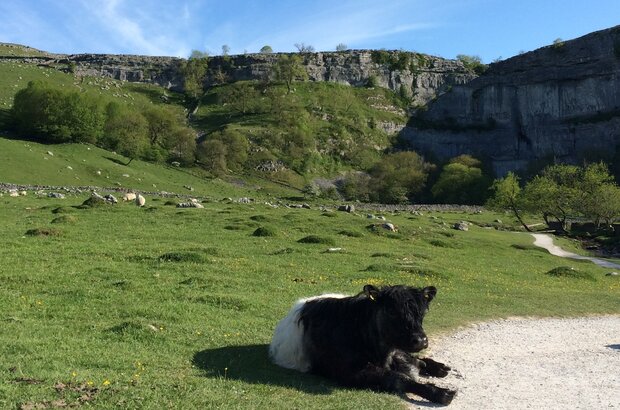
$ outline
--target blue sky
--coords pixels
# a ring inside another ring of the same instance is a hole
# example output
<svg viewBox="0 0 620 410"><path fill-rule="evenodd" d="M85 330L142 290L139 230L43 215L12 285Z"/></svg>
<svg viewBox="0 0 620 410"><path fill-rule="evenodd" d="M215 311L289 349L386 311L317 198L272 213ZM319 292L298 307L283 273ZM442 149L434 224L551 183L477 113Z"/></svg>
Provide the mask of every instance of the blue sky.
<svg viewBox="0 0 620 410"><path fill-rule="evenodd" d="M598 30L620 24L620 0L374 0L300 0L296 1L266 0L43 0L0 0L0 42L20 43L51 52L66 53L101 53L163 55L187 57L193 49L208 51L210 55L221 54L223 45L228 45L232 54L258 51L263 45L269 45L277 52L295 51L294 43L310 44L318 51L334 50L337 44L344 43L350 48L401 49L453 58L458 54L478 55L487 63L498 57L505 58L552 43L557 38L567 40Z"/></svg>

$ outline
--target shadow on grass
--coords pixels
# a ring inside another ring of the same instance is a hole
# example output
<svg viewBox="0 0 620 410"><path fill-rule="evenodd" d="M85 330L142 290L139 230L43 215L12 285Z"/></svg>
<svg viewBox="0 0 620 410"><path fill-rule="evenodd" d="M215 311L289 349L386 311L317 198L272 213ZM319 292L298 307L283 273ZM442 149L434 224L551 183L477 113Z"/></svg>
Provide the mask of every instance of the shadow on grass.
<svg viewBox="0 0 620 410"><path fill-rule="evenodd" d="M254 384L272 385L297 389L308 394L329 394L337 387L328 381L318 377L279 367L270 362L268 358L268 345L229 346L195 352L192 362L196 367L204 371L206 377L232 379Z"/></svg>
<svg viewBox="0 0 620 410"><path fill-rule="evenodd" d="M106 156L105 159L107 159L115 163L121 165L126 166L128 165L126 161L123 161L119 159L108 156Z"/></svg>

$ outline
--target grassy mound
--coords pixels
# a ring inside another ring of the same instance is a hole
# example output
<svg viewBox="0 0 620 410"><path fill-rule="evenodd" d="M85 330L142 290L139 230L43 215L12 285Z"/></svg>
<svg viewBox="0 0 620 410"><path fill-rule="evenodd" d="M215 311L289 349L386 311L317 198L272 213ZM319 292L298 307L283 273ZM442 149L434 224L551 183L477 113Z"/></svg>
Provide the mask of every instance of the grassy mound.
<svg viewBox="0 0 620 410"><path fill-rule="evenodd" d="M310 235L305 237L298 240L298 243L311 244L321 244L333 246L337 244L333 238L315 235Z"/></svg>

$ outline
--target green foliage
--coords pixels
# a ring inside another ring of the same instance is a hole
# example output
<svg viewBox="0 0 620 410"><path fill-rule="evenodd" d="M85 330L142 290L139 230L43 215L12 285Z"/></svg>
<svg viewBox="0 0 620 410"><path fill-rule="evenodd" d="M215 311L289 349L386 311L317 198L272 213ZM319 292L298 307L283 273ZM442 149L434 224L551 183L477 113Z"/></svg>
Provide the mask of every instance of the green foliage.
<svg viewBox="0 0 620 410"><path fill-rule="evenodd" d="M224 88L218 95L222 103L229 104L239 114L246 114L250 112L255 112L258 108L256 103L259 98L259 92L256 88L254 83L250 82L236 82L228 87Z"/></svg>
<svg viewBox="0 0 620 410"><path fill-rule="evenodd" d="M15 95L12 113L13 121L18 132L23 135L36 136L48 142L88 142L93 143L102 135L105 118L103 106L99 100L88 95L53 87L46 83L39 81L29 83L26 89L21 90Z"/></svg>
<svg viewBox="0 0 620 410"><path fill-rule="evenodd" d="M266 45L262 47L261 46L260 53L263 54L269 54L273 53L273 50L271 46L267 45Z"/></svg>
<svg viewBox="0 0 620 410"><path fill-rule="evenodd" d="M422 157L415 152L411 151L399 152L385 155L377 164L370 169L372 191L369 198L374 202L394 204L401 203L414 202L416 194L420 193L424 187L429 173L435 166L425 162Z"/></svg>
<svg viewBox="0 0 620 410"><path fill-rule="evenodd" d="M367 173L359 172L350 172L345 175L339 188L340 192L346 200L351 201L358 200L362 202L367 202L370 200L371 190L371 177Z"/></svg>
<svg viewBox="0 0 620 410"><path fill-rule="evenodd" d="M226 145L221 140L215 139L211 139L209 140L205 140L198 144L197 151L197 159L204 168L216 175L224 175L228 170L226 161L227 149Z"/></svg>
<svg viewBox="0 0 620 410"><path fill-rule="evenodd" d="M336 243L334 239L330 237L321 236L317 235L309 235L303 238L302 238L297 241L298 243L311 244L322 244L327 245L334 246Z"/></svg>
<svg viewBox="0 0 620 410"><path fill-rule="evenodd" d="M224 148L215 146L215 151L220 153L218 157L222 152L224 156L224 165L223 169L229 169L236 172L240 172L243 168L248 158L249 148L249 143L246 137L239 131L231 127L228 127L222 130L214 132L207 137L207 141L219 141Z"/></svg>
<svg viewBox="0 0 620 410"><path fill-rule="evenodd" d="M338 52L343 52L348 50L348 46L347 45L343 43L339 43L336 47L335 50Z"/></svg>
<svg viewBox="0 0 620 410"><path fill-rule="evenodd" d="M606 165L602 163L594 163L583 167L561 164L548 166L542 172L527 183L523 189L519 187L518 178L510 172L506 178L496 181L493 185L494 195L486 204L492 209L510 209L525 227L519 212L526 211L541 215L548 224L553 220L558 223L565 231L568 218L577 217L593 220L598 225L602 220L609 224L620 218L620 189L615 183Z"/></svg>
<svg viewBox="0 0 620 410"><path fill-rule="evenodd" d="M431 189L432 194L436 201L440 203L463 204L482 204L487 200L492 180L489 176L483 174L480 161L468 155L464 155L452 159L449 163L444 166L438 179Z"/></svg>
<svg viewBox="0 0 620 410"><path fill-rule="evenodd" d="M467 70L471 71L479 75L483 74L487 70L488 66L484 64L479 56L474 56L468 55L460 54L455 57L464 65Z"/></svg>
<svg viewBox="0 0 620 410"><path fill-rule="evenodd" d="M258 228L252 233L253 236L260 237L273 237L277 235L276 231L273 227L263 226Z"/></svg>
<svg viewBox="0 0 620 410"><path fill-rule="evenodd" d="M149 144L149 139L148 132L149 124L142 114L135 110L123 105L116 103L110 103L107 109L107 118L105 126L105 135L101 142L103 146L110 150L116 151L127 157L131 160L141 157L145 152Z"/></svg>
<svg viewBox="0 0 620 410"><path fill-rule="evenodd" d="M401 51L373 50L371 53L371 58L374 63L387 66L389 70L393 71L400 70L398 71L409 70L411 62L411 57L412 53Z"/></svg>
<svg viewBox="0 0 620 410"><path fill-rule="evenodd" d="M296 81L303 81L307 79L307 73L302 63L301 59L298 55L286 54L281 54L273 68L276 79L285 83L287 90L287 94L290 94L292 83Z"/></svg>
<svg viewBox="0 0 620 410"><path fill-rule="evenodd" d="M585 279L591 281L595 281L594 277L588 272L583 272L572 267L564 266L560 266L562 267L557 267L546 272L547 275L558 278L566 278L581 279Z"/></svg>
<svg viewBox="0 0 620 410"><path fill-rule="evenodd" d="M194 56L194 52L192 52L192 57L186 61L185 60L181 66L181 72L183 76L184 84L184 89L187 96L194 100L199 100L204 92L204 84L207 72L208 64L208 57L204 56L198 57L198 55Z"/></svg>

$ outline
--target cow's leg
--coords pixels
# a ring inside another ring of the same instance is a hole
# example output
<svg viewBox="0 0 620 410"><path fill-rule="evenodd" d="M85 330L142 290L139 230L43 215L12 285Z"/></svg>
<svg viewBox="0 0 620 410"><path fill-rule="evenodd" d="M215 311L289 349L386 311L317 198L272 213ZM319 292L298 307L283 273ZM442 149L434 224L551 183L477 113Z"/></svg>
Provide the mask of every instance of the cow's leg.
<svg viewBox="0 0 620 410"><path fill-rule="evenodd" d="M423 364L420 368L420 375L426 376L441 377L445 377L451 369L450 367L442 363L433 360L429 358L417 358L418 361Z"/></svg>
<svg viewBox="0 0 620 410"><path fill-rule="evenodd" d="M407 374L369 364L362 370L353 375L352 379L346 381L346 384L358 387L371 389L379 391L384 391L396 393L413 393L432 402L445 405L450 404L456 392L445 388L438 387L432 384L426 384L417 382Z"/></svg>

